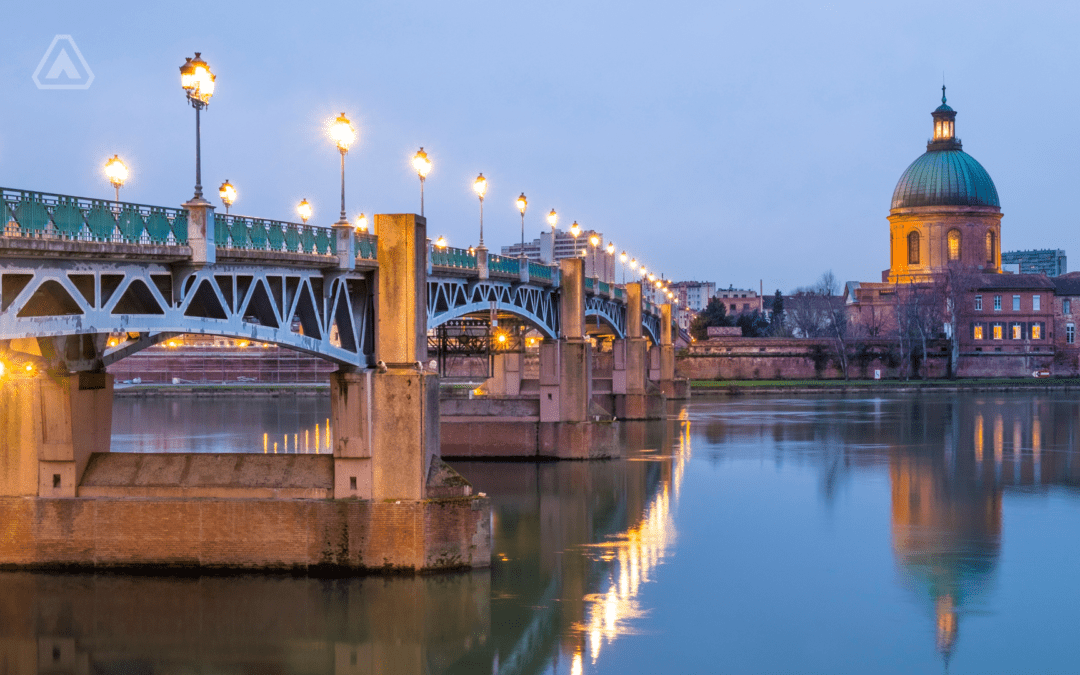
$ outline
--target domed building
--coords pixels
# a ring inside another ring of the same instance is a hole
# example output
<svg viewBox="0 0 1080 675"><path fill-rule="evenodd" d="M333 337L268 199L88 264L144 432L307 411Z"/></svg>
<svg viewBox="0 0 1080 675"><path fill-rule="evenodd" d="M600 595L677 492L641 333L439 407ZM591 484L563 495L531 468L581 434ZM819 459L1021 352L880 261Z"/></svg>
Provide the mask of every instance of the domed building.
<svg viewBox="0 0 1080 675"><path fill-rule="evenodd" d="M915 160L902 174L893 193L890 214L890 268L882 281L896 283L932 281L952 264L988 272L1000 272L1000 223L1002 216L997 190L989 174L980 163L962 149L962 144L955 134L956 111L947 105L944 85L941 105L933 111L933 136L927 144L926 152Z"/></svg>

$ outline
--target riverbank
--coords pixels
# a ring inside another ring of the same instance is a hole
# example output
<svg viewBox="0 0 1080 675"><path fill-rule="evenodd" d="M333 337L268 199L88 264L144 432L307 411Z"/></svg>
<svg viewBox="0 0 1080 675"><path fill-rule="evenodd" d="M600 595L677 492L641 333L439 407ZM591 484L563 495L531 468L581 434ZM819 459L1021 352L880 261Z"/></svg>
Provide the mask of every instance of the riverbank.
<svg viewBox="0 0 1080 675"><path fill-rule="evenodd" d="M329 390L329 382L324 383L252 383L238 384L234 383L214 384L209 383L191 384L115 384L114 397L166 397L200 395L274 397L283 395L296 396L325 396Z"/></svg>
<svg viewBox="0 0 1080 675"><path fill-rule="evenodd" d="M713 395L721 396L763 394L842 393L933 391L942 392L974 391L999 392L1017 391L1080 390L1080 378L981 378L977 379L937 380L691 380L692 396Z"/></svg>

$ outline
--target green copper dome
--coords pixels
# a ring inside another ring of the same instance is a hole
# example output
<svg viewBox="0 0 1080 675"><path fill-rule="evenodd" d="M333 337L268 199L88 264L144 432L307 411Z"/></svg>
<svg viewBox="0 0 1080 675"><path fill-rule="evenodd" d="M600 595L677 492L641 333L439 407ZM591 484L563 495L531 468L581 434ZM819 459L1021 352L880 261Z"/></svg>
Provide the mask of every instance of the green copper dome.
<svg viewBox="0 0 1080 675"><path fill-rule="evenodd" d="M891 209L914 207L947 206L984 206L1000 208L997 190L988 173L975 159L963 151L961 143L955 136L955 123L956 111L947 105L943 85L941 105L931 113L934 120L934 135L927 145L927 152L915 160L902 175L894 191Z"/></svg>
<svg viewBox="0 0 1080 675"><path fill-rule="evenodd" d="M992 179L982 165L964 151L957 149L928 151L914 161L902 175L894 191L891 209L929 206L988 206L1000 208L998 193Z"/></svg>

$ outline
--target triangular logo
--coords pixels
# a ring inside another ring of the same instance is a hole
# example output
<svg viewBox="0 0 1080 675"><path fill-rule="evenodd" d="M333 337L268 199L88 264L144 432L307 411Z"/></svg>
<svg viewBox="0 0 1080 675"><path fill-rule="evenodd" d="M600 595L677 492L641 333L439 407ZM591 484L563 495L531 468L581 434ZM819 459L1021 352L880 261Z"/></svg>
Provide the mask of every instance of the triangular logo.
<svg viewBox="0 0 1080 675"><path fill-rule="evenodd" d="M70 35L56 35L33 74L32 78L39 89L88 89L94 80L93 73Z"/></svg>

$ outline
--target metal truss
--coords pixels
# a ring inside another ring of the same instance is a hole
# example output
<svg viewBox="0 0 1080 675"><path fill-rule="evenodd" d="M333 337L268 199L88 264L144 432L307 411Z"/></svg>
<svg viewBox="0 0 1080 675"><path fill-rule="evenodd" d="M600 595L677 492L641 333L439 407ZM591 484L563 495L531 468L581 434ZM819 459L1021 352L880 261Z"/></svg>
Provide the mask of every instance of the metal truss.
<svg viewBox="0 0 1080 675"><path fill-rule="evenodd" d="M591 318L596 318L601 320L611 328L617 338L626 338L626 309L625 305L606 298L602 296L592 295L585 298L585 310L586 326Z"/></svg>
<svg viewBox="0 0 1080 675"><path fill-rule="evenodd" d="M428 283L428 329L434 328L449 321L463 318L470 315L485 314L493 309L512 314L519 317L549 338L557 338L559 333L559 314L557 290L541 286L524 285L507 281L440 278L431 278Z"/></svg>
<svg viewBox="0 0 1080 675"><path fill-rule="evenodd" d="M127 333L129 340L95 355L105 365L179 333L215 335L276 344L350 366L369 367L374 344L371 284L363 273L287 267L247 265L222 265L191 267L139 262L101 262L29 259L5 259L0 269L0 340L73 336L103 336L113 333ZM85 347L82 356L73 353L68 360L85 361Z"/></svg>

